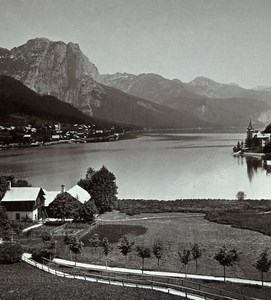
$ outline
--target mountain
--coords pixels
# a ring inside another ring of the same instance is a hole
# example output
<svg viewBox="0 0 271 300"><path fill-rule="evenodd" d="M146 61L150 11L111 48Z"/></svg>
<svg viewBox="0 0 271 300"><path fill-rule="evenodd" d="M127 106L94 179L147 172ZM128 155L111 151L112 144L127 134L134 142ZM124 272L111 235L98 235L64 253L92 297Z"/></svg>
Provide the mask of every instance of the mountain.
<svg viewBox="0 0 271 300"><path fill-rule="evenodd" d="M200 98L198 95L187 89L184 83L177 79L173 80L166 79L159 75L155 74L141 74L137 76L132 74L124 73L117 73L112 75L101 75L98 80L105 85L113 87L132 95L150 100L156 103L163 103L167 99L176 98L174 97L183 96L189 98Z"/></svg>
<svg viewBox="0 0 271 300"><path fill-rule="evenodd" d="M38 94L24 85L19 81L8 76L0 75L0 104L1 108L0 113L0 118L2 122L13 120L18 120L23 119L28 121L34 119L38 120L71 123L82 123L104 125L102 126L109 125L108 123L93 119L92 117L86 115L71 105L60 100L52 96L45 95L43 96Z"/></svg>
<svg viewBox="0 0 271 300"><path fill-rule="evenodd" d="M204 96L210 98L248 98L252 99L265 101L271 104L271 90L265 89L246 89L241 87L234 83L229 84L219 83L215 81L205 77L200 76L189 82L186 84L186 88L191 91L199 95Z"/></svg>
<svg viewBox="0 0 271 300"><path fill-rule="evenodd" d="M0 74L14 77L39 94L54 96L67 103L71 104L83 112L93 117L111 121L147 127L166 127L181 128L211 126L206 121L199 120L190 113L185 111L179 112L174 111L174 109L148 101L139 97L134 97L116 89L97 82L101 81L99 72L96 66L90 62L80 49L78 44L70 43L66 44L60 41L53 42L45 38L35 38L22 45L11 50L0 48ZM47 102L47 97L43 99Z"/></svg>
<svg viewBox="0 0 271 300"><path fill-rule="evenodd" d="M9 50L0 48L0 74L11 76L19 80L38 93L43 94L51 95L75 106L84 112L93 115L92 108L95 104L100 94L104 92L102 87L96 83L95 79L99 78L99 72L95 65L91 63L88 59L81 51L78 44L70 43L66 44L63 42L52 42L44 38L31 39L24 45Z"/></svg>
<svg viewBox="0 0 271 300"><path fill-rule="evenodd" d="M244 89L235 84L223 84L204 77L198 77L189 83L185 83L177 79L171 80L167 79L155 74L145 74L135 75L124 73L117 73L112 75L101 75L99 79L102 83L122 90L127 93L147 99L167 106L179 111L185 111L189 112L196 118L226 127L231 127L246 126L249 119L252 118L259 126L266 122L270 122L271 114L271 108L268 102L268 96L267 92Z"/></svg>

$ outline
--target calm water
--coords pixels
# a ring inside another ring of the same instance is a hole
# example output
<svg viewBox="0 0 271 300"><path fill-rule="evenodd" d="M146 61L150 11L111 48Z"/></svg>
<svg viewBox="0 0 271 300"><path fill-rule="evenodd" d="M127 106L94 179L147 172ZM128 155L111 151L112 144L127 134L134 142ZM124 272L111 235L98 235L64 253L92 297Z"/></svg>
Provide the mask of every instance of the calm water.
<svg viewBox="0 0 271 300"><path fill-rule="evenodd" d="M86 169L90 166L98 170L104 164L116 175L119 194L119 198L166 199L195 198L221 198L234 199L236 193L241 190L245 192L249 198L254 199L271 198L271 176L266 175L260 161L242 158L235 158L231 156L232 148L238 141L245 138L244 134L154 134L142 136L136 139L113 142L86 144L70 144L28 149L9 150L0 152L0 170L2 174L14 174L16 178L27 179L34 186L41 186L48 190L58 190L63 182L67 188L72 187L79 179L85 175Z"/></svg>

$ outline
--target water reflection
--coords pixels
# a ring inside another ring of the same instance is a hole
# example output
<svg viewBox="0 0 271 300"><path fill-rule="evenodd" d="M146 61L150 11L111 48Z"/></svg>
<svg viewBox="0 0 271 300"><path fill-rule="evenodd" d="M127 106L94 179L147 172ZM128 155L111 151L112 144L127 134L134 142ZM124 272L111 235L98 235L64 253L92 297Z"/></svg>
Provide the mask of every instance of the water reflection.
<svg viewBox="0 0 271 300"><path fill-rule="evenodd" d="M250 181L251 182L254 176L257 174L258 170L259 169L263 170L264 168L264 164L262 160L257 159L250 157L246 157L247 170L247 174Z"/></svg>

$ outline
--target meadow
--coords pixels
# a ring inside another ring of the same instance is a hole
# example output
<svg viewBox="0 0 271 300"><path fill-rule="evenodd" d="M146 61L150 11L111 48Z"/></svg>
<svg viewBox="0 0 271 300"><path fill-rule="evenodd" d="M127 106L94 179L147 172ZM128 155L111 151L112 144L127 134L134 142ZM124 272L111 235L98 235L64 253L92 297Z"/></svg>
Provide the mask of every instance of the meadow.
<svg viewBox="0 0 271 300"><path fill-rule="evenodd" d="M101 216L96 222L96 226L86 236L91 237L93 233L98 233L103 237L105 236L106 228L110 228L109 238L114 240L113 246L113 250L108 257L108 264L112 266L125 266L125 260L123 256L119 251L117 241L120 236L120 228L123 228L123 234L126 234L131 241L134 241L135 245L145 244L151 247L156 240L162 240L164 245L164 250L159 269L167 271L181 272L185 271L184 267L180 262L178 252L184 249L191 249L195 243L199 243L203 251L202 256L198 262L198 274L223 276L223 269L217 261L213 258L216 252L224 245L230 248L236 248L240 254L240 262L233 268L227 268L226 275L230 277L237 277L251 279L260 279L260 274L253 265L263 250L271 245L271 237L260 233L238 228L234 228L229 225L218 224L205 219L204 214L182 213L139 214L141 215L128 216L122 213L113 212ZM80 260L88 262L99 263L105 264L105 257L100 249L94 252L92 247L85 246L83 251L80 255ZM141 268L141 258L137 256L135 249L128 256L126 266L133 268ZM153 256L145 260L145 269L158 270L157 259ZM188 273L195 273L195 262L191 261L188 266ZM271 275L267 274L265 278L271 281ZM139 229L145 226L145 231Z"/></svg>
<svg viewBox="0 0 271 300"><path fill-rule="evenodd" d="M154 291L141 289L122 287L103 284L92 283L79 280L58 277L44 272L22 262L12 265L1 265L0 279L1 283L0 288L0 299L16 300L21 299L28 300L39 299L43 300L60 299L72 300L77 299L106 300L113 300L124 299L124 295L127 300L147 299L150 300L167 300L182 299L176 296Z"/></svg>

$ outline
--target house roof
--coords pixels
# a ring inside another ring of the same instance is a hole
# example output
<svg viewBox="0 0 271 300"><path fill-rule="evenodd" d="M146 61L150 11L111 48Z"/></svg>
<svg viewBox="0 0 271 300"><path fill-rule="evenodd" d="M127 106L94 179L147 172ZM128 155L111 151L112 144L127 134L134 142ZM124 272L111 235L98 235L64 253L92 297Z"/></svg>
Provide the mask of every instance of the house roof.
<svg viewBox="0 0 271 300"><path fill-rule="evenodd" d="M86 201L90 200L91 197L89 193L84 189L78 185L75 185L75 186L68 190L67 193L68 193L72 196L77 199L82 203L86 202Z"/></svg>
<svg viewBox="0 0 271 300"><path fill-rule="evenodd" d="M50 203L53 202L56 197L60 192L61 191L49 191L45 190L45 206L49 206Z"/></svg>
<svg viewBox="0 0 271 300"><path fill-rule="evenodd" d="M37 198L41 190L42 190L43 194L44 194L43 190L39 187L11 187L11 189L6 191L6 192L2 200L1 199L2 202L11 201L36 201Z"/></svg>

